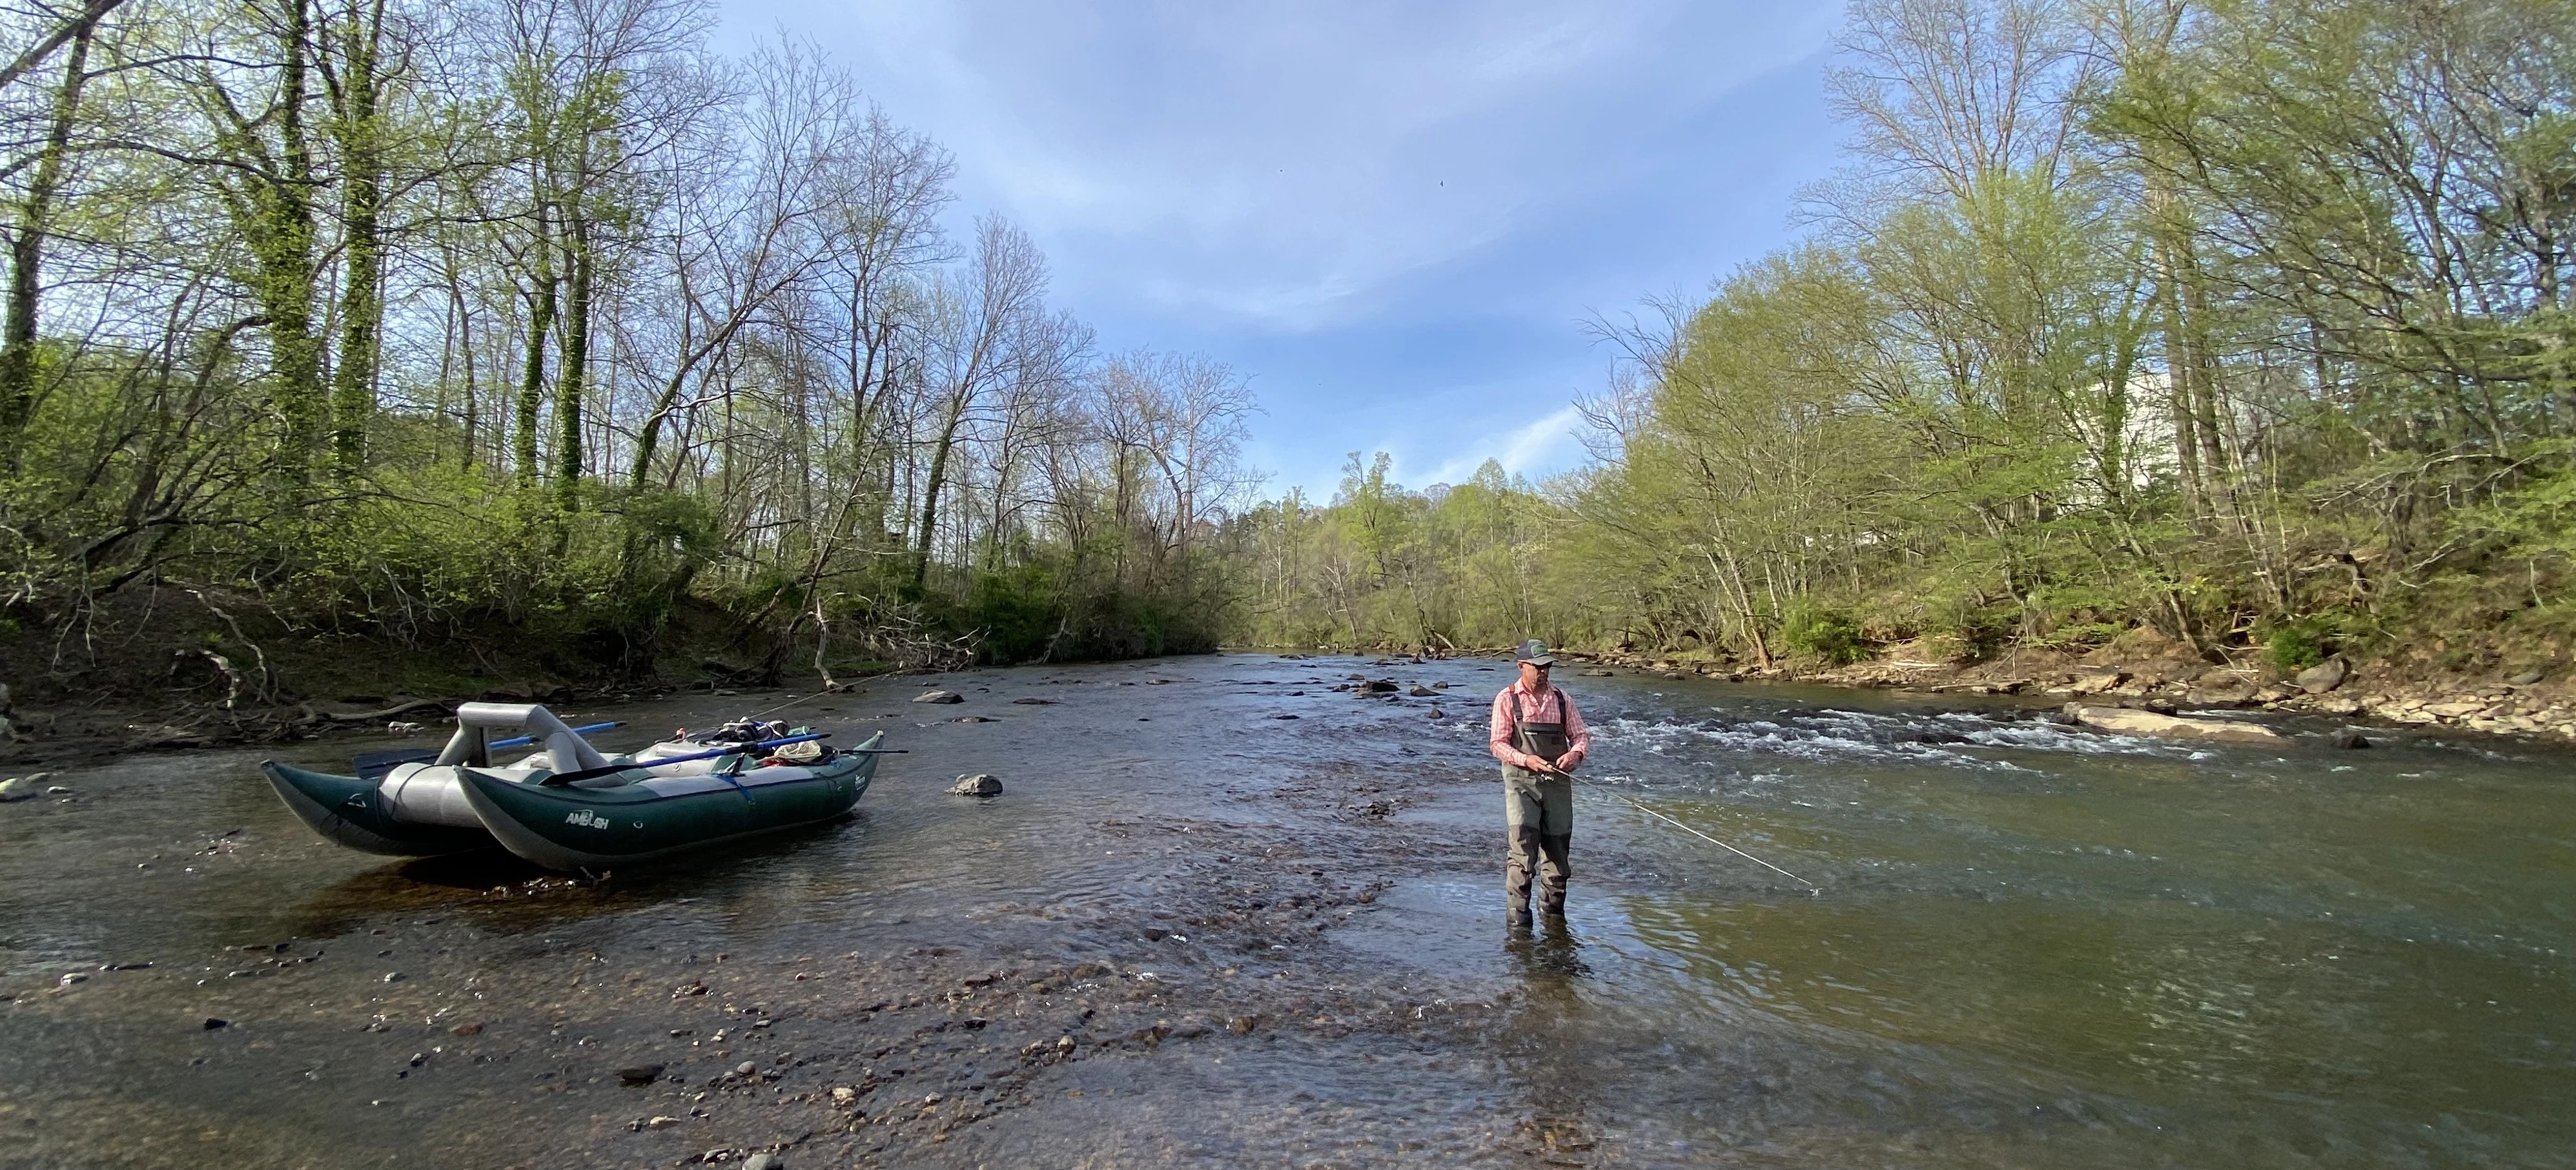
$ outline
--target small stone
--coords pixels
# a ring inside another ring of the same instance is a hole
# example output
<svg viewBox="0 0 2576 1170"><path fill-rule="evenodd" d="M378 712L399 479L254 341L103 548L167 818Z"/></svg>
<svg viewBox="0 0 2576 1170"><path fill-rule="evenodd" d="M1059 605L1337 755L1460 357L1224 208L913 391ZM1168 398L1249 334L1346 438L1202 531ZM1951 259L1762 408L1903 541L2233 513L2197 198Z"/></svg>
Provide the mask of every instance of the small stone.
<svg viewBox="0 0 2576 1170"><path fill-rule="evenodd" d="M46 788L46 793L50 795L70 795L75 791L65 786L58 785L53 785Z"/></svg>
<svg viewBox="0 0 2576 1170"><path fill-rule="evenodd" d="M917 703L952 704L965 702L964 696L950 691L934 689L925 692L910 701Z"/></svg>
<svg viewBox="0 0 2576 1170"><path fill-rule="evenodd" d="M2509 685L2520 686L2528 686L2540 682L2545 676L2545 671L2536 668L2523 670L2508 677L2506 681Z"/></svg>
<svg viewBox="0 0 2576 1170"><path fill-rule="evenodd" d="M405 977L401 972L390 972L383 976L382 982L389 984L402 981Z"/></svg>
<svg viewBox="0 0 2576 1170"><path fill-rule="evenodd" d="M837 1086L830 1090L831 1099L837 1104L848 1105L856 1099L857 1093L854 1088L846 1086Z"/></svg>
<svg viewBox="0 0 2576 1170"><path fill-rule="evenodd" d="M775 1155L765 1152L753 1154L743 1162L744 1170L783 1170L783 1166Z"/></svg>
<svg viewBox="0 0 2576 1170"><path fill-rule="evenodd" d="M957 723L975 724L997 722L998 718L981 715L970 715L957 718L951 721Z"/></svg>
<svg viewBox="0 0 2576 1170"><path fill-rule="evenodd" d="M1054 705L1059 701L1050 699L1035 697L1024 697L1011 700L1016 705Z"/></svg>
<svg viewBox="0 0 2576 1170"><path fill-rule="evenodd" d="M1416 684L1408 693L1412 697L1437 697L1438 693L1431 688Z"/></svg>
<svg viewBox="0 0 2576 1170"><path fill-rule="evenodd" d="M659 1063L652 1063L617 1069L617 1074L624 1085L631 1087L649 1085L660 1078L667 1065Z"/></svg>
<svg viewBox="0 0 2576 1170"><path fill-rule="evenodd" d="M658 1115L652 1117L644 1123L644 1128L657 1130L669 1128L680 1124L680 1118L670 1116Z"/></svg>
<svg viewBox="0 0 2576 1170"><path fill-rule="evenodd" d="M2355 750L2372 748L2372 742L2359 731L2346 731L2334 738L2334 746L2340 749Z"/></svg>
<svg viewBox="0 0 2576 1170"><path fill-rule="evenodd" d="M484 1025L480 1022L470 1022L457 1025L451 1029L451 1033L460 1037L478 1035L483 1031Z"/></svg>
<svg viewBox="0 0 2576 1170"><path fill-rule="evenodd" d="M1296 714L1278 714L1269 717L1276 720L1296 720L1302 718Z"/></svg>
<svg viewBox="0 0 2576 1170"><path fill-rule="evenodd" d="M743 1077L750 1077L757 1072L756 1062L746 1061L737 1065L733 1071L736 1076Z"/></svg>
<svg viewBox="0 0 2576 1170"><path fill-rule="evenodd" d="M59 978L57 988L65 988L87 981L90 977L85 973L74 972L64 974Z"/></svg>
<svg viewBox="0 0 2576 1170"><path fill-rule="evenodd" d="M203 1020L202 1029L209 1031L222 1029L229 1026L229 1021L221 1018L208 1017Z"/></svg>
<svg viewBox="0 0 2576 1170"><path fill-rule="evenodd" d="M988 774L959 775L947 793L954 795L981 797L999 796L1003 790L1001 783L994 777Z"/></svg>

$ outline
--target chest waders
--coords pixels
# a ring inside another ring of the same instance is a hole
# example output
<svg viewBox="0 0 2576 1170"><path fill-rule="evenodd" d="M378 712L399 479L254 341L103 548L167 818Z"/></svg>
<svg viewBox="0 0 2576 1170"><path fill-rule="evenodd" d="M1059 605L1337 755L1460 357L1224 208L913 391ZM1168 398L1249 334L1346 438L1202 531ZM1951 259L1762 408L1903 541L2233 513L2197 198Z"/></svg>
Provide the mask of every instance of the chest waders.
<svg viewBox="0 0 2576 1170"><path fill-rule="evenodd" d="M1509 852L1506 876L1507 907L1514 922L1528 921L1532 873L1540 878L1540 912L1562 916L1566 895L1572 821L1572 781L1513 766L1503 765ZM1513 697L1516 726L1512 741L1515 750L1553 762L1571 750L1571 740L1566 730L1564 693L1551 688L1550 697L1556 701L1557 722L1532 721L1517 692ZM1537 714L1549 714L1544 699Z"/></svg>

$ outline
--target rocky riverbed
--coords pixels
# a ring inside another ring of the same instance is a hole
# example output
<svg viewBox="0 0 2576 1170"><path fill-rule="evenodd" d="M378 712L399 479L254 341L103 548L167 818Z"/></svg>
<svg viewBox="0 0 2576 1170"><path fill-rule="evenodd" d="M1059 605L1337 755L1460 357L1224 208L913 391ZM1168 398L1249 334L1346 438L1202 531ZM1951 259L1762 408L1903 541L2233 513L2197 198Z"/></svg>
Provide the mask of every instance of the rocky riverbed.
<svg viewBox="0 0 2576 1170"><path fill-rule="evenodd" d="M2566 756L2469 751L2403 735L2358 754L2303 734L2269 746L2187 745L2055 726L2012 696L1913 697L1642 674L1570 679L1601 740L1578 814L1576 904L1565 930L1513 939L1500 916L1498 805L1481 714L1508 671L1492 663L1227 656L876 681L861 695L748 694L558 708L571 720L629 719L614 747L762 707L854 739L884 728L898 748L856 815L654 872L563 878L487 854L400 863L318 842L264 789L246 749L151 753L58 766L39 796L0 807L0 1163L35 1167L284 1166L916 1166L1811 1165L1815 1166L2550 1165L2568 1146L2576 940L2552 866L2576 840ZM1633 812L1635 798L1819 884L1819 895ZM316 767L419 737L300 744L284 757ZM959 776L997 777L999 796L948 795Z"/></svg>
<svg viewBox="0 0 2576 1170"><path fill-rule="evenodd" d="M2524 668L2481 675L2430 671L2397 660L2355 664L2339 657L2300 671L2281 670L2253 656L2222 666L2147 639L2081 656L2023 651L1989 663L1909 658L1904 650L1847 666L1760 669L1666 655L1611 652L1570 658L1595 669L1616 667L1661 676L1702 677L1732 682L1786 682L1951 694L2006 695L2135 706L2171 713L2178 708L2286 712L2374 722L2393 727L2433 728L2576 741L2576 696L2566 673Z"/></svg>

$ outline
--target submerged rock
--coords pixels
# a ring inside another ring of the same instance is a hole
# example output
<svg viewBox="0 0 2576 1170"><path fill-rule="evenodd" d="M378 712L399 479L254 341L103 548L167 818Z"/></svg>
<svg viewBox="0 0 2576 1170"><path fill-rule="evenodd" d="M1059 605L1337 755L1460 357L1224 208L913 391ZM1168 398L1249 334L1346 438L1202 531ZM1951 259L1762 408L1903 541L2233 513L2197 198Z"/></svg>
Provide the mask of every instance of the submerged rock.
<svg viewBox="0 0 2576 1170"><path fill-rule="evenodd" d="M953 795L987 797L999 795L1004 790L998 779L988 774L959 775L948 793Z"/></svg>
<svg viewBox="0 0 2576 1170"><path fill-rule="evenodd" d="M934 689L925 692L910 701L917 703L931 703L948 704L961 703L965 701L962 695L950 691Z"/></svg>
<svg viewBox="0 0 2576 1170"><path fill-rule="evenodd" d="M1409 692L1410 697L1437 697L1438 692L1428 687L1416 685Z"/></svg>
<svg viewBox="0 0 2576 1170"><path fill-rule="evenodd" d="M2333 743L2337 748L2351 750L2367 749L2373 746L2371 741L2359 731L2347 731L2335 737Z"/></svg>

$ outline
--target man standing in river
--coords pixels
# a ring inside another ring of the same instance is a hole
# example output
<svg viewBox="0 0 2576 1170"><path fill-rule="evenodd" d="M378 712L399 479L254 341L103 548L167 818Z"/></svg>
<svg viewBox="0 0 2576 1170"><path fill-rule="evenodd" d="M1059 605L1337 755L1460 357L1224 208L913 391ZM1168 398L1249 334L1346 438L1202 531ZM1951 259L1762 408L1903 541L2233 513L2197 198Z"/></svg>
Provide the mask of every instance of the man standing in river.
<svg viewBox="0 0 2576 1170"><path fill-rule="evenodd" d="M1496 695L1491 712L1489 750L1500 763L1504 784L1508 846L1506 889L1510 925L1525 928L1531 923L1530 884L1534 868L1541 877L1540 912L1560 921L1564 911L1572 821L1572 772L1588 755L1589 737L1584 719L1566 692L1551 685L1549 675L1555 661L1541 641L1521 642L1516 656L1520 679Z"/></svg>

